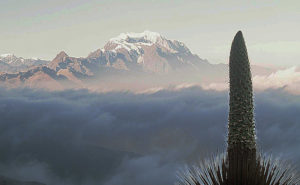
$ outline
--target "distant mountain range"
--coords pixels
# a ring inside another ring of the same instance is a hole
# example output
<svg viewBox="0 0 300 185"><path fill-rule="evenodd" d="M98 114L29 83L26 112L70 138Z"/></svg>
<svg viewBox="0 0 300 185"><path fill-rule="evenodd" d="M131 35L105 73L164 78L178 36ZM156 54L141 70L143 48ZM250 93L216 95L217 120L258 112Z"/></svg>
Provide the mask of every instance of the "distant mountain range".
<svg viewBox="0 0 300 185"><path fill-rule="evenodd" d="M184 43L174 40L169 40L158 33L146 31L142 33L121 33L118 37L110 39L104 47L93 52L84 58L77 58L68 56L64 51L60 52L52 61L48 61L37 59L27 59L19 58L13 55L2 55L0 58L0 80L2 84L8 85L14 87L22 85L32 87L36 87L60 89L66 87L71 87L81 86L91 79L98 79L107 75L128 74L133 75L137 74L156 75L171 75L196 73L206 75L218 75L221 79L225 77L228 69L227 65L223 64L214 65L194 54L190 51ZM269 69L258 67L254 67L254 71L260 73L270 73L273 72Z"/></svg>
<svg viewBox="0 0 300 185"><path fill-rule="evenodd" d="M0 55L0 72L5 72L10 73L27 70L32 67L37 66L45 65L51 61L49 61L38 59L25 59L21 57L18 57L12 54L2 54L4 55Z"/></svg>

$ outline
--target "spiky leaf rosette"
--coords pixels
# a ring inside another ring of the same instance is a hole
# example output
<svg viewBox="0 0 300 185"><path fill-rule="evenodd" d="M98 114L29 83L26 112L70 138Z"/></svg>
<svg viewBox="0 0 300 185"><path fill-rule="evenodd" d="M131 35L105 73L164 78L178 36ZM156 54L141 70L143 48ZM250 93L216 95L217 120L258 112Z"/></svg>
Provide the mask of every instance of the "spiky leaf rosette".
<svg viewBox="0 0 300 185"><path fill-rule="evenodd" d="M255 167L251 168L240 169L245 176L247 176L245 183L238 185L295 185L299 184L300 180L299 176L294 169L287 165L288 164L277 159L274 159L271 157L258 156L256 160ZM227 162L227 158L226 153L218 157L214 157L201 163L198 166L188 167L185 169L178 173L179 180L177 185L232 185L231 180L230 174L230 170Z"/></svg>

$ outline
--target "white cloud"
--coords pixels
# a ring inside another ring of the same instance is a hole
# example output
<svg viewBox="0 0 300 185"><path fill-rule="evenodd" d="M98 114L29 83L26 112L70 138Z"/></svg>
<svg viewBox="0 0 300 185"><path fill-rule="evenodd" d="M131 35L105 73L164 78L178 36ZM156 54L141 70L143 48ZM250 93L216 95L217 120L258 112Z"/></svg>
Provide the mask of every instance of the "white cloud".
<svg viewBox="0 0 300 185"><path fill-rule="evenodd" d="M278 71L267 76L254 76L253 81L253 82L255 89L259 90L274 89L282 88L287 91L294 94L300 94L300 72L296 70L296 67L292 67L282 70L278 70Z"/></svg>
<svg viewBox="0 0 300 185"><path fill-rule="evenodd" d="M269 89L282 89L287 92L298 95L300 94L300 73L299 69L298 71L296 66L293 67L279 70L268 75L255 75L252 80L253 82L253 86L255 91L259 91L260 92ZM228 83L222 82L224 83L220 83L212 82L214 83L202 84L192 84L195 86L199 86L206 90L227 91L229 87ZM187 85L183 85L184 88Z"/></svg>

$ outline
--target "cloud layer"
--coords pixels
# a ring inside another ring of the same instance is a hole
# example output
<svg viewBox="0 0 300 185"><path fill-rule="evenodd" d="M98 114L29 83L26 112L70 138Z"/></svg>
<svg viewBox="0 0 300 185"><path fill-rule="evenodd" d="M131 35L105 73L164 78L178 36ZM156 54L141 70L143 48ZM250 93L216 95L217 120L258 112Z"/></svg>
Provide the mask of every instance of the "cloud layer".
<svg viewBox="0 0 300 185"><path fill-rule="evenodd" d="M272 88L273 89L283 88L284 89L288 92L295 94L300 94L300 72L296 70L298 69L296 67L293 67L282 70L279 70L276 72L268 76L255 76L253 79L254 86L259 90L263 90Z"/></svg>
<svg viewBox="0 0 300 185"><path fill-rule="evenodd" d="M136 94L128 92L92 93L85 90L73 90L58 92L37 91L28 89L0 90L0 174L23 180L33 180L43 182L47 184L81 184L85 185L96 184L112 185L117 184L141 184L146 185L155 184L159 185L173 184L176 179L176 171L186 163L194 163L213 153L224 150L225 146L227 116L228 112L228 93L205 90L197 87L189 87L175 90L160 90L154 93L148 93ZM257 129L259 146L265 151L277 154L300 165L300 144L298 135L300 131L300 97L296 95L291 95L279 90L269 90L255 95Z"/></svg>
<svg viewBox="0 0 300 185"><path fill-rule="evenodd" d="M276 90L277 89L281 89L289 93L297 95L300 95L300 73L299 69L295 66L293 67L288 68L284 69L281 69L266 75L253 75L253 86L255 90L260 91L264 91L270 89ZM203 84L205 83L200 83L200 86L204 89L210 90L223 91L228 90L229 84L228 86L228 82L215 82L209 83Z"/></svg>

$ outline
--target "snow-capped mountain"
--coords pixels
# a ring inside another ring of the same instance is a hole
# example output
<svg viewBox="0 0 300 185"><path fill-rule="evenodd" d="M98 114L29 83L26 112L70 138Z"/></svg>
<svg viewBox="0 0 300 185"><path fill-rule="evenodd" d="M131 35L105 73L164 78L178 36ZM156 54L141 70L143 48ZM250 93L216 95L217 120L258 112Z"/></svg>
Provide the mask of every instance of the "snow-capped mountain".
<svg viewBox="0 0 300 185"><path fill-rule="evenodd" d="M201 59L197 55L193 55L189 49L181 42L174 40L169 40L162 36L158 33L147 31L141 33L122 33L117 37L110 39L108 43L103 48L96 51L92 53L87 57L92 60L101 58L106 60L106 66L110 66L117 69L131 70L132 69L137 70L141 70L146 72L161 73L167 73L173 71L181 70L187 67L194 68L199 65L207 63L207 62Z"/></svg>
<svg viewBox="0 0 300 185"><path fill-rule="evenodd" d="M127 50L129 52L133 52L133 51L137 53L142 54L143 50L143 47L156 45L162 48L164 48L171 53L186 52L190 53L189 49L182 43L181 42L168 40L159 34L159 33L147 31L142 32L144 33L123 33L121 34L117 37L110 39L109 43L111 47L110 50L112 49L117 50L123 48ZM115 47L111 46L114 45Z"/></svg>
<svg viewBox="0 0 300 185"><path fill-rule="evenodd" d="M12 72L23 71L35 66L44 65L48 63L50 62L48 61L47 61L35 58L27 59L21 58L23 57L18 57L12 54L3 54L1 55L0 56L0 72Z"/></svg>
<svg viewBox="0 0 300 185"><path fill-rule="evenodd" d="M140 33L123 33L116 37L109 40L102 48L90 53L87 57L81 58L71 57L62 51L50 62L38 60L18 58L13 55L3 55L0 59L0 71L5 72L0 75L0 82L14 86L22 84L32 87L40 86L47 87L63 88L68 84L72 84L75 86L83 86L92 80L98 82L104 79L103 77L111 76L116 77L118 74L135 76L136 79L138 75L144 75L157 76L155 75L171 76L176 78L187 79L186 75L197 74L197 79L203 77L210 78L221 77L224 81L228 67L225 65L215 65L211 64L192 53L184 43L174 40L170 40L166 38L158 33L147 31ZM6 70L7 65L9 67L14 66L13 70Z"/></svg>

